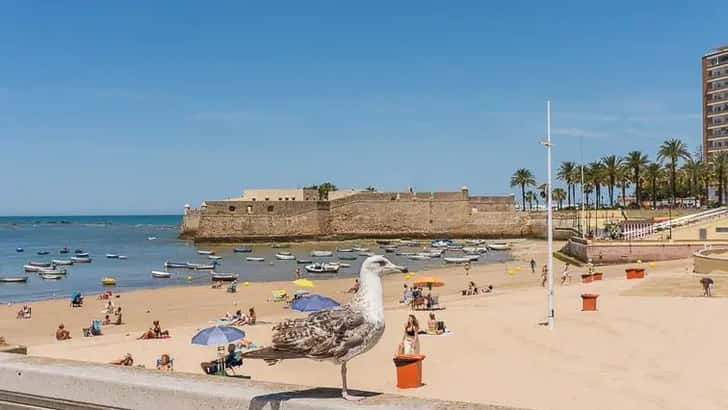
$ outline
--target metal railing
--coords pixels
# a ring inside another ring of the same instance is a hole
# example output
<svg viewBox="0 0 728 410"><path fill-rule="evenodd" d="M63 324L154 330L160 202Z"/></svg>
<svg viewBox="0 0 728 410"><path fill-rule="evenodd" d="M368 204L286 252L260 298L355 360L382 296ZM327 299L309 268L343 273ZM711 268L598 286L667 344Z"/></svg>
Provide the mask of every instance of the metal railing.
<svg viewBox="0 0 728 410"><path fill-rule="evenodd" d="M650 224L632 229L626 230L621 233L622 238L627 240L640 239L672 228L685 226L707 221L719 217L723 216L728 214L728 207L720 207L676 218L663 222Z"/></svg>

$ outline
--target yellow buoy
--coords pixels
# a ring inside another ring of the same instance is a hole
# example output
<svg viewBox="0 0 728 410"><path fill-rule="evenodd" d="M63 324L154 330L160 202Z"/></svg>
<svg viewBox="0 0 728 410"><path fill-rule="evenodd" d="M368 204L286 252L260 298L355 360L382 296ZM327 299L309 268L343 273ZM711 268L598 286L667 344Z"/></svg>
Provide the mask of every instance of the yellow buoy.
<svg viewBox="0 0 728 410"><path fill-rule="evenodd" d="M102 285L107 286L112 286L116 285L116 281L114 278L108 277L104 277L101 282L102 282Z"/></svg>

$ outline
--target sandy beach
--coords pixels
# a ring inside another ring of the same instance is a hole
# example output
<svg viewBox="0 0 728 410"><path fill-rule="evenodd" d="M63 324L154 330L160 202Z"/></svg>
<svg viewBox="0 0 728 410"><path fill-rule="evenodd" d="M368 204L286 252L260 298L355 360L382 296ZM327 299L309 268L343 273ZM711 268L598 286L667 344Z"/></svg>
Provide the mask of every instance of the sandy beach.
<svg viewBox="0 0 728 410"><path fill-rule="evenodd" d="M721 354L728 338L721 316L728 307L728 298L702 298L697 276L689 274L690 260L645 264L648 274L644 280L625 280L624 265L600 267L605 280L588 284L579 283L580 268L572 268L572 284L556 287L556 328L552 331L538 324L546 318L546 292L541 286L538 273L532 274L527 264L533 256L540 266L546 259L545 241L515 241L513 262L474 266L467 277L462 265L429 271L447 283L436 291L445 309L435 312L453 333L441 336L421 336L425 387L408 390L397 390L392 359L400 342L409 307L400 304L404 274L391 275L383 278L387 329L382 340L373 350L349 363L350 387L361 390L542 409L612 408L669 409L728 407L728 378L724 373L728 360ZM199 363L215 358L215 348L190 345L191 336L228 312L255 306L259 324L244 327L249 339L259 345L270 344L271 325L281 318L303 315L285 308L285 304L268 301L272 290L285 289L291 294L297 287L288 281L244 285L234 294L204 286L133 291L112 300L123 308L125 325L104 327L104 336L84 338L80 331L94 319L101 319L105 303L88 294L83 308L71 308L68 300L53 300L33 303L33 319L15 320L19 304L0 307L0 334L10 342L29 345L29 354L105 363L131 352L136 362L151 369L162 352L172 355L176 372L202 373ZM268 367L263 361L247 360L241 372L257 380L339 387L339 369L331 364L299 359ZM351 279L317 281L314 291L346 303L350 295L344 292L353 284ZM161 340L135 340L156 319L173 337ZM459 293L471 279L479 286L494 285L494 294L464 297ZM581 312L580 293L599 293L599 312ZM71 332L73 340L60 342L53 337L56 328L62 321ZM716 277L716 296L728 294L722 289L728 282ZM425 327L427 311L414 313ZM555 261L557 278L564 264Z"/></svg>

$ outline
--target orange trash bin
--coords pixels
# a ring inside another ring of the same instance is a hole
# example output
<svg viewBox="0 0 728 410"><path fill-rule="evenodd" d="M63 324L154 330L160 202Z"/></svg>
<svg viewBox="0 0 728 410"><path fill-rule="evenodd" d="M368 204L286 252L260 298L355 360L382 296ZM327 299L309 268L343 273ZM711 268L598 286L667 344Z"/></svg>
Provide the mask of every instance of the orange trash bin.
<svg viewBox="0 0 728 410"><path fill-rule="evenodd" d="M598 281L603 279L603 273L601 272L596 272L592 274L592 277L594 281Z"/></svg>
<svg viewBox="0 0 728 410"><path fill-rule="evenodd" d="M597 299L599 295L597 294L583 294L581 295L582 301L582 311L596 311L597 309Z"/></svg>
<svg viewBox="0 0 728 410"><path fill-rule="evenodd" d="M593 279L593 275L591 274L583 274L581 275L582 283L591 283Z"/></svg>
<svg viewBox="0 0 728 410"><path fill-rule="evenodd" d="M397 375L397 388L414 388L422 386L422 363L425 357L424 355L398 355L393 360L396 367Z"/></svg>
<svg viewBox="0 0 728 410"><path fill-rule="evenodd" d="M627 268L629 269L625 269L626 273L626 277L628 280L633 279L640 279L644 278L645 274L645 269L641 268Z"/></svg>

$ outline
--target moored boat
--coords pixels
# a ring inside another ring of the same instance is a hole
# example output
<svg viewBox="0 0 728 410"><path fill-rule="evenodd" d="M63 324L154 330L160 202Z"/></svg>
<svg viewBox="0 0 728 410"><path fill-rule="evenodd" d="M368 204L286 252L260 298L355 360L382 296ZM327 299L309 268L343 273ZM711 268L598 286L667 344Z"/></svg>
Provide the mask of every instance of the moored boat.
<svg viewBox="0 0 728 410"><path fill-rule="evenodd" d="M246 257L245 260L249 262L262 262L266 259L263 257Z"/></svg>
<svg viewBox="0 0 728 410"><path fill-rule="evenodd" d="M313 260L307 259L297 259L296 262L298 264L309 264L313 263Z"/></svg>
<svg viewBox="0 0 728 410"><path fill-rule="evenodd" d="M239 276L238 274L234 273L210 272L211 277L211 281L230 281L237 280Z"/></svg>
<svg viewBox="0 0 728 410"><path fill-rule="evenodd" d="M336 273L340 270L340 265L336 264L318 263L313 264L305 266L305 270L310 273Z"/></svg>
<svg viewBox="0 0 728 410"><path fill-rule="evenodd" d="M119 255L117 254L111 254L107 253L105 256L107 257L105 258L114 259L118 259L119 257Z"/></svg>
<svg viewBox="0 0 728 410"><path fill-rule="evenodd" d="M311 256L316 257L329 257L333 256L333 252L331 251L320 250L316 250L311 252Z"/></svg>
<svg viewBox="0 0 728 410"><path fill-rule="evenodd" d="M223 258L221 256L209 255L208 254L208 259L213 260L222 260Z"/></svg>
<svg viewBox="0 0 728 410"><path fill-rule="evenodd" d="M163 278L163 279L172 277L170 272L154 271L152 271L151 274L153 278Z"/></svg>
<svg viewBox="0 0 728 410"><path fill-rule="evenodd" d="M76 257L80 257L84 258L85 257L89 257L89 253L85 252L79 252L75 254Z"/></svg>
<svg viewBox="0 0 728 410"><path fill-rule="evenodd" d="M471 262L471 259L468 257L444 257L443 260L447 263L466 263Z"/></svg>
<svg viewBox="0 0 728 410"><path fill-rule="evenodd" d="M425 255L415 254L416 255L412 255L408 256L408 259L418 261L431 259L430 256Z"/></svg>
<svg viewBox="0 0 728 410"><path fill-rule="evenodd" d="M48 255L49 253L49 251L43 250L37 252L37 255Z"/></svg>
<svg viewBox="0 0 728 410"><path fill-rule="evenodd" d="M359 256L355 254L349 254L347 255L341 255L340 254L339 259L344 260L354 260L358 259Z"/></svg>
<svg viewBox="0 0 728 410"><path fill-rule="evenodd" d="M198 264L190 263L186 265L188 269L199 270L213 270L216 266L216 264Z"/></svg>
<svg viewBox="0 0 728 410"><path fill-rule="evenodd" d="M39 272L45 268L41 267L25 264L23 267L24 271L27 272Z"/></svg>
<svg viewBox="0 0 728 410"><path fill-rule="evenodd" d="M119 254L118 259L123 260L129 259L128 258L128 257L124 255L120 255Z"/></svg>
<svg viewBox="0 0 728 410"><path fill-rule="evenodd" d="M352 252L353 252L353 249L351 248L337 248L337 252L345 253Z"/></svg>
<svg viewBox="0 0 728 410"><path fill-rule="evenodd" d="M374 255L374 253L372 252L367 251L363 251L358 253L359 256L369 257Z"/></svg>
<svg viewBox="0 0 728 410"><path fill-rule="evenodd" d="M63 269L51 268L44 268L39 271L40 274L48 274L61 275L65 275L67 274L67 270Z"/></svg>
<svg viewBox="0 0 728 410"><path fill-rule="evenodd" d="M370 250L369 248L365 247L356 246L351 249L355 252L369 252Z"/></svg>
<svg viewBox="0 0 728 410"><path fill-rule="evenodd" d="M289 248L290 246L290 244L282 243L276 243L271 245L271 248L276 249Z"/></svg>
<svg viewBox="0 0 728 410"><path fill-rule="evenodd" d="M51 262L42 262L32 261L27 264L29 265L37 267L49 267L51 266Z"/></svg>
<svg viewBox="0 0 728 410"><path fill-rule="evenodd" d="M20 253L25 251L24 250L22 247L18 247L17 249L16 247L16 252Z"/></svg>
<svg viewBox="0 0 728 410"><path fill-rule="evenodd" d="M65 275L53 274L42 274L39 276L43 279L48 280L58 280L63 278L64 276Z"/></svg>
<svg viewBox="0 0 728 410"><path fill-rule="evenodd" d="M277 259L282 260L295 260L296 258L296 256L289 253L276 253L275 256Z"/></svg>
<svg viewBox="0 0 728 410"><path fill-rule="evenodd" d="M28 277L26 276L0 276L0 283L24 283L28 281Z"/></svg>
<svg viewBox="0 0 728 410"><path fill-rule="evenodd" d="M250 248L234 248L233 251L235 253L251 253L252 251L252 249Z"/></svg>
<svg viewBox="0 0 728 410"><path fill-rule="evenodd" d="M70 252L69 248L65 247L59 250L60 255L61 254L68 254Z"/></svg>
<svg viewBox="0 0 728 410"><path fill-rule="evenodd" d="M74 262L72 260L68 259L54 259L50 262L54 265L73 265Z"/></svg>
<svg viewBox="0 0 728 410"><path fill-rule="evenodd" d="M388 245L392 243L392 241L390 240L376 240L375 242L380 245Z"/></svg>
<svg viewBox="0 0 728 410"><path fill-rule="evenodd" d="M487 247L492 250L500 250L498 251L508 250L512 247L511 246L510 244L506 242L495 242L487 244Z"/></svg>
<svg viewBox="0 0 728 410"><path fill-rule="evenodd" d="M199 250L196 252L200 255L214 255L215 253L214 251L210 250Z"/></svg>
<svg viewBox="0 0 728 410"><path fill-rule="evenodd" d="M69 259L75 263L91 263L92 259L88 257L84 257L74 256Z"/></svg>
<svg viewBox="0 0 728 410"><path fill-rule="evenodd" d="M167 261L164 265L165 269L188 269L190 268L190 264L185 262L171 262Z"/></svg>
<svg viewBox="0 0 728 410"><path fill-rule="evenodd" d="M76 254L81 254L85 252L83 250L79 248L80 249L75 249L74 252Z"/></svg>

